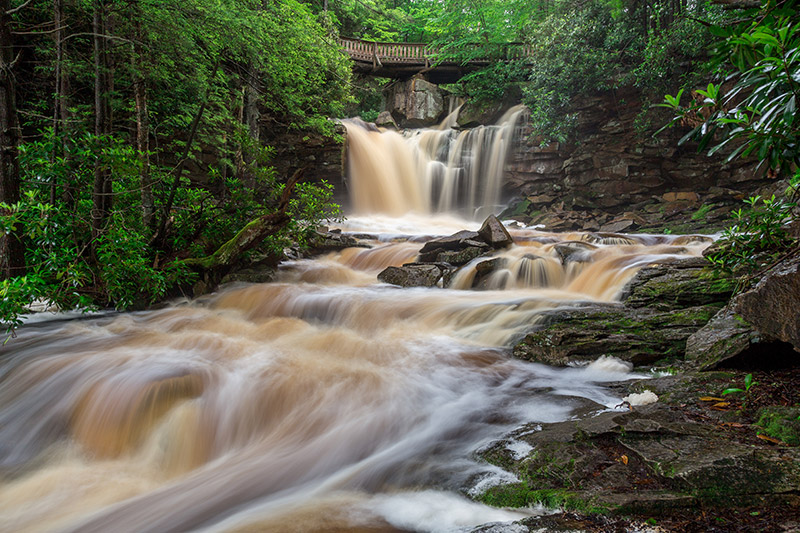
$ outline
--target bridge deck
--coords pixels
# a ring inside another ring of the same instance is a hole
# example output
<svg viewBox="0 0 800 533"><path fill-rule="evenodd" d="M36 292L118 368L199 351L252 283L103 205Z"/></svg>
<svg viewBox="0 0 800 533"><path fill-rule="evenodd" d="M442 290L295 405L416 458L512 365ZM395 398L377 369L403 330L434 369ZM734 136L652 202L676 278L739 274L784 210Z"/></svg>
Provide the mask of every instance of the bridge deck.
<svg viewBox="0 0 800 533"><path fill-rule="evenodd" d="M453 83L470 72L488 65L493 61L517 59L531 55L531 46L523 43L497 44L498 52L491 58L476 57L466 63L448 62L436 62L437 50L424 43L402 43L380 42L340 37L339 42L354 62L354 70L382 77L405 79L423 71L432 83Z"/></svg>

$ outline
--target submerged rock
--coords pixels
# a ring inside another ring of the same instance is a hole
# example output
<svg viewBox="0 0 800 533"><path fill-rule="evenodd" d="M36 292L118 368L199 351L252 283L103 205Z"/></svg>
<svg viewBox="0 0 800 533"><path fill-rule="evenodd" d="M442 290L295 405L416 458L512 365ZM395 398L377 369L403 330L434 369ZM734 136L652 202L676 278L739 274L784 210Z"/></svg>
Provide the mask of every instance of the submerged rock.
<svg viewBox="0 0 800 533"><path fill-rule="evenodd" d="M597 249L597 246L592 244L580 241L569 241L557 244L553 247L564 265L571 262L584 262L591 261L590 251Z"/></svg>

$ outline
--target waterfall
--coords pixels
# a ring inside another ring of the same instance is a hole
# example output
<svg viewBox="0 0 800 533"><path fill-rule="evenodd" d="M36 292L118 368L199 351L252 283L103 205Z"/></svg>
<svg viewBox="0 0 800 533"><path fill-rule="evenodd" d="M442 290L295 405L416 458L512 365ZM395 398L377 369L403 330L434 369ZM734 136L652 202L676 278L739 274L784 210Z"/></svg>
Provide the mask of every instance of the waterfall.
<svg viewBox="0 0 800 533"><path fill-rule="evenodd" d="M381 131L354 120L345 121L348 141L348 183L353 211L358 214L382 213L397 216L409 213L458 213L468 218L477 219L499 210L500 204L504 167L514 139L515 127L523 111L523 106L517 106L506 112L496 125L462 130L454 128L458 109L453 110L438 128L409 130L401 134L394 131Z"/></svg>

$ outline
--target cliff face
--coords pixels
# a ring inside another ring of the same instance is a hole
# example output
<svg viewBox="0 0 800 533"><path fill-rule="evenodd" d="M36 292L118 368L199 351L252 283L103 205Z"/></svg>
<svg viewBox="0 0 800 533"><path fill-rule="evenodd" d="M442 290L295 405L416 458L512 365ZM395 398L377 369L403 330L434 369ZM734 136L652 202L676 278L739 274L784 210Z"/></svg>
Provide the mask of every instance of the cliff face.
<svg viewBox="0 0 800 533"><path fill-rule="evenodd" d="M297 168L306 168L304 181L317 182L324 180L334 186L336 201L341 204L346 203L347 195L344 179L345 173L345 139L346 133L344 127L338 123L334 137L327 137L317 134L300 133L292 132L273 136L265 135L265 142L275 148L275 156L270 162L276 169L279 176L289 178Z"/></svg>
<svg viewBox="0 0 800 533"><path fill-rule="evenodd" d="M702 229L715 232L727 222L731 208L740 206L742 199L755 194L779 194L786 186L757 172L753 163L737 161L726 163L723 156L708 157L692 144L678 146L678 141L688 130L670 129L654 137L654 132L670 119L666 114L648 113L651 125L637 128L642 103L637 90L630 89L587 97L576 104L577 132L571 142L542 145L530 136L530 127L519 128L517 144L506 167L505 193L511 207L504 215L528 223L542 223L552 230L627 231L660 231L690 232ZM280 175L290 176L295 169L305 165L307 179L315 181L323 179L334 185L339 203L347 205L345 131L340 127L338 139L285 134L271 136L265 131L264 140L277 148L274 163ZM466 121L476 113L467 106L460 111ZM417 79L416 89L428 87ZM502 109L516 102L505 102Z"/></svg>
<svg viewBox="0 0 800 533"><path fill-rule="evenodd" d="M756 172L754 164L738 162L725 163L724 157L709 157L704 153L698 153L695 145L678 146L678 139L687 132L674 129L663 132L657 137L652 136L660 125L669 121L667 116L652 118L653 125L637 130L636 124L642 103L636 91L632 89L587 98L577 104L577 134L569 144L554 143L539 147L534 139L527 139L530 131L524 131L520 144L507 168L507 191L510 197L519 199L514 215L535 219L543 214L563 211L584 212L585 229L600 229L617 221L617 228L605 228L614 231L650 226L658 227L672 219L696 217L708 222L726 217L730 206L740 203L741 199L763 190L770 192L780 186ZM580 223L567 223L565 227L582 228ZM635 220L634 213L645 220Z"/></svg>

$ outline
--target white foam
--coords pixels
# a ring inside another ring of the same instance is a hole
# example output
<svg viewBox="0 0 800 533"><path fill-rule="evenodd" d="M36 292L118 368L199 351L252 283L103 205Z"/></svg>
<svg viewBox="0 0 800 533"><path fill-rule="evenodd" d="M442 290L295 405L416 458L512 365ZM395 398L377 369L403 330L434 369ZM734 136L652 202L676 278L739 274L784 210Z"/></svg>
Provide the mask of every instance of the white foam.
<svg viewBox="0 0 800 533"><path fill-rule="evenodd" d="M511 452L514 459L516 460L520 460L526 457L534 449L529 443L522 441L511 441L505 447Z"/></svg>
<svg viewBox="0 0 800 533"><path fill-rule="evenodd" d="M440 491L428 490L417 492L407 492L377 496L370 501L372 511L383 517L388 523L396 527L413 531L436 533L449 533L467 530L483 524L498 522L514 522L540 512L531 509L527 512L498 509L474 502L454 494Z"/></svg>
<svg viewBox="0 0 800 533"><path fill-rule="evenodd" d="M633 366L631 363L623 361L615 357L609 356L601 356L596 360L589 364L587 368L590 372L626 373L628 373L632 370Z"/></svg>
<svg viewBox="0 0 800 533"><path fill-rule="evenodd" d="M627 396L623 398L623 402L628 402L632 406L641 406L650 404L658 402L658 396L651 391L647 390L641 393L634 393Z"/></svg>
<svg viewBox="0 0 800 533"><path fill-rule="evenodd" d="M493 465L489 465L484 475L480 477L473 487L469 489L468 494L473 497L477 497L490 488L504 484L516 483L520 482L519 478L507 471Z"/></svg>

